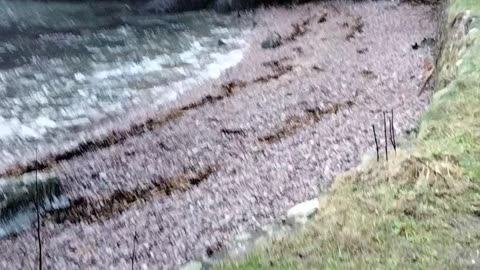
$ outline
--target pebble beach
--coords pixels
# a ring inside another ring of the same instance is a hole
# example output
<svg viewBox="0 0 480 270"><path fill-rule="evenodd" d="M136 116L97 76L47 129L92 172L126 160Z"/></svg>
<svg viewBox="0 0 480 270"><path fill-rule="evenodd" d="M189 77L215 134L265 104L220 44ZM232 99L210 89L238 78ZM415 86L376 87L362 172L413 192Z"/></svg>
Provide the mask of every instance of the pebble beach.
<svg viewBox="0 0 480 270"><path fill-rule="evenodd" d="M435 7L386 1L366 2L349 1L341 2L326 1L291 7L262 8L237 14L253 21L246 51L241 62L223 73L219 78L199 85L193 94L162 111L144 118L135 119L135 127L110 134L111 139L58 159L42 161L46 169L57 174L71 207L46 214L42 219L42 232L45 269L130 269L133 238L137 234L135 263L138 269L177 269L190 260L200 257L207 257L227 247L236 234L264 226L282 218L288 208L326 192L335 175L356 165L364 154L376 147L371 125L376 125L379 141L383 145L383 112L393 113L396 137L401 137L414 128L430 97L429 88L423 89L425 66L434 64L434 48L427 40L437 39L437 12ZM0 269L35 269L37 254L35 240L36 231L32 229L0 240ZM280 37L275 48L261 48L262 41L271 36ZM27 170L21 166L12 171Z"/></svg>

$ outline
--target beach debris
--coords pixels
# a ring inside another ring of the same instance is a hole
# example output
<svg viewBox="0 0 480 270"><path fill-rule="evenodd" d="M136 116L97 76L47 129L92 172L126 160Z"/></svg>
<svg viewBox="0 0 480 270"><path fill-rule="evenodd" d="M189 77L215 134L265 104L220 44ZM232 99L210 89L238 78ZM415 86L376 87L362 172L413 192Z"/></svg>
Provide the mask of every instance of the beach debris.
<svg viewBox="0 0 480 270"><path fill-rule="evenodd" d="M337 114L340 110L349 108L354 105L353 101L349 100L343 103L335 103L329 104L322 108L318 107L313 107L305 109L303 115L297 115L289 116L280 127L275 130L269 134L258 138L258 141L271 144L278 142L297 133L301 129L311 125L320 121L323 116L329 114Z"/></svg>
<svg viewBox="0 0 480 270"><path fill-rule="evenodd" d="M268 61L262 63L262 66L266 67L270 67L273 71L277 72L282 71L285 66L284 63L285 62L292 59L289 57L282 57L281 59Z"/></svg>
<svg viewBox="0 0 480 270"><path fill-rule="evenodd" d="M318 17L317 23L325 23L327 20L327 15L329 15L325 12L321 14L320 13L319 19Z"/></svg>
<svg viewBox="0 0 480 270"><path fill-rule="evenodd" d="M297 37L302 36L309 31L307 27L310 23L314 17L312 16L299 22L292 24L293 31L289 34L283 38L278 32L270 32L266 38L262 41L261 46L264 49L272 49L281 46L284 42L288 42L295 41Z"/></svg>
<svg viewBox="0 0 480 270"><path fill-rule="evenodd" d="M207 246L206 253L208 257L212 257L217 253L221 251L224 247L224 245L220 242L216 242L216 243L208 247Z"/></svg>
<svg viewBox="0 0 480 270"><path fill-rule="evenodd" d="M244 130L240 129L233 129L223 128L219 131L223 134L226 135L237 135L246 136L246 132Z"/></svg>
<svg viewBox="0 0 480 270"><path fill-rule="evenodd" d="M366 78L370 79L374 79L378 78L376 74L372 71L368 69L363 69L361 72L362 75Z"/></svg>
<svg viewBox="0 0 480 270"><path fill-rule="evenodd" d="M356 52L360 54L364 54L368 52L368 48L359 48L361 49L357 49Z"/></svg>
<svg viewBox="0 0 480 270"><path fill-rule="evenodd" d="M420 42L420 44L417 43L419 42L416 42L412 45L411 46L413 50L419 50L417 49L428 47L432 47L434 45L436 40L434 38L426 37Z"/></svg>
<svg viewBox="0 0 480 270"><path fill-rule="evenodd" d="M226 83L221 86L225 94L228 96L228 95L232 95L237 88L242 88L246 86L247 84L247 82L242 80L232 80Z"/></svg>
<svg viewBox="0 0 480 270"><path fill-rule="evenodd" d="M68 221L70 223L84 223L88 224L100 222L111 219L113 217L120 214L129 209L136 204L151 200L156 197L161 196L169 196L174 192L182 192L197 186L207 179L219 169L213 165L200 168L193 168L189 171L170 178L166 178L160 177L151 181L149 185L144 187L140 187L130 190L118 190L107 196L102 198L90 197L79 197L70 201L69 205L63 208L48 210L46 220L56 223L63 223Z"/></svg>
<svg viewBox="0 0 480 270"><path fill-rule="evenodd" d="M350 25L348 23L344 23L344 26L347 27L351 26L350 27L350 30L346 36L346 40L349 41L355 37L357 33L363 33L364 23L361 16L357 16L359 17L354 18L353 23Z"/></svg>
<svg viewBox="0 0 480 270"><path fill-rule="evenodd" d="M262 63L262 65L268 67L277 66L283 62L290 60L291 60L291 57L287 57L287 56L276 60L272 60L268 61Z"/></svg>
<svg viewBox="0 0 480 270"><path fill-rule="evenodd" d="M293 51L300 55L304 54L304 49L303 51L302 47L298 46L298 47L293 48Z"/></svg>
<svg viewBox="0 0 480 270"><path fill-rule="evenodd" d="M319 65L314 65L313 64L312 69L316 71L321 72L325 71L325 69L321 67L317 66Z"/></svg>
<svg viewBox="0 0 480 270"><path fill-rule="evenodd" d="M308 28L307 27L312 19L312 17L311 17L304 20L299 23L296 23L292 24L293 30L291 34L285 38L285 40L290 41L295 41L297 37L302 36L308 31Z"/></svg>

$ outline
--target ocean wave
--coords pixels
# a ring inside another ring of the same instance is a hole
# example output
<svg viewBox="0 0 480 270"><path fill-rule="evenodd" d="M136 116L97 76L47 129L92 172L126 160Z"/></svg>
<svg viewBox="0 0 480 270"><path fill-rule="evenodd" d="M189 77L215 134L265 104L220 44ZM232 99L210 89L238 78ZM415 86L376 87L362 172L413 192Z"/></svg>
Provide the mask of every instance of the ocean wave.
<svg viewBox="0 0 480 270"><path fill-rule="evenodd" d="M74 37L58 35L48 35L37 38L26 37L20 41L14 39L0 44L4 54L17 59L26 59L22 65L0 69L0 144L0 165L30 156L33 148L50 149L72 143L78 139L78 133L86 134L100 121L117 118L141 108L154 110L181 97L189 89L194 89L195 85L220 76L222 72L240 61L246 44L243 39L244 31L233 24L228 25L228 18L222 19L228 31L216 31L218 18L213 17L208 13L194 13L177 16L169 15L159 19L188 30L177 32L162 25L155 27L127 27L105 30L95 33L86 32ZM128 18L140 25L154 21L148 16L145 23L142 16ZM220 39L227 44L221 46L217 45Z"/></svg>

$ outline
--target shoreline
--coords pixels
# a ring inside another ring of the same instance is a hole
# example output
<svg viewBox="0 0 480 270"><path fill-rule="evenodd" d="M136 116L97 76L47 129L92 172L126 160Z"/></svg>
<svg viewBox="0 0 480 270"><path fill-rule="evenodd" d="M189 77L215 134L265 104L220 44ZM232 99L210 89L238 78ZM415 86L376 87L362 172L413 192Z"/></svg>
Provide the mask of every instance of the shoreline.
<svg viewBox="0 0 480 270"><path fill-rule="evenodd" d="M412 49L411 45L430 35L435 35L435 25L429 21L431 7L383 2L355 3L347 2L331 7L332 3L306 4L293 9L279 8L257 10L256 15L260 22L251 40L251 46L240 63L193 94L198 96L169 115L168 121L153 122L152 128L139 127L137 136L120 137L119 143L91 152L80 153L53 166L68 198L79 203L77 208L68 210L63 220L45 218L43 230L46 243L47 264L56 269L90 267L97 270L112 267L127 269L129 260L131 236L135 230L139 233L138 264L155 269L173 269L200 255L206 256L224 247L234 234L247 229L258 228L280 217L288 207L317 195L320 190L325 190L336 173L354 166L373 143L370 133L372 123L380 125L381 111L395 109L398 134L413 127L429 96L428 91L417 97L421 82L422 61L431 59L431 48ZM29 231L0 242L0 248L5 257L0 265L21 266L34 264L35 248L25 244L35 242L33 233ZM273 50L262 50L260 44L270 31L277 31L284 39L283 45ZM412 31L405 31L402 20L411 22ZM25 251L26 260L20 261L19 250ZM327 12L326 22L320 19Z"/></svg>
<svg viewBox="0 0 480 270"><path fill-rule="evenodd" d="M472 235L477 236L480 231L479 212L477 200L480 183L480 139L476 116L480 111L479 66L472 63L478 62L480 54L480 3L464 0L437 2L440 26L435 63L435 84L431 101L420 119L415 136L409 139L414 148L401 146L393 158L383 154L380 163L373 154L353 168L336 175L334 182L325 196L320 196L314 206L319 209L318 214L301 229L278 239L270 239L254 246L245 256L229 258L214 265L211 269L301 269L313 267L321 269L477 269L480 256L478 241L472 241ZM192 262L189 266L208 264L208 262Z"/></svg>
<svg viewBox="0 0 480 270"><path fill-rule="evenodd" d="M75 152L87 145L100 144L111 137L115 137L117 133L127 133L153 119L160 118L175 109L196 101L209 93L196 93L195 89L207 89L212 82L219 81L224 72L239 63L237 54L243 55L248 48L247 38L252 29L248 29L252 14L246 13L242 18L237 18L233 15L220 15L228 21L234 21L235 29L242 32L239 38L230 38L225 40L226 44L217 46L219 51L214 53L215 56L226 61L222 62L212 62L205 66L205 73L198 72L195 77L173 82L168 85L168 89L175 89L175 91L164 91L165 85L152 86L152 89L160 89L164 93L158 94L159 98L151 103L132 104L123 111L115 111L99 116L87 116L88 120L86 124L78 127L78 131L71 131L69 135L61 137L47 137L38 142L37 147L26 138L24 140L25 147L17 150L8 149L0 159L0 177L16 175L23 172L28 172L33 169L35 162L35 148L38 148L39 159L47 162L57 156L68 155L68 152ZM202 16L214 16L206 11L199 11L206 13ZM20 169L23 167L31 167L31 169ZM20 145L22 142L14 142ZM220 67L222 65L228 68ZM218 53L223 50L223 53Z"/></svg>

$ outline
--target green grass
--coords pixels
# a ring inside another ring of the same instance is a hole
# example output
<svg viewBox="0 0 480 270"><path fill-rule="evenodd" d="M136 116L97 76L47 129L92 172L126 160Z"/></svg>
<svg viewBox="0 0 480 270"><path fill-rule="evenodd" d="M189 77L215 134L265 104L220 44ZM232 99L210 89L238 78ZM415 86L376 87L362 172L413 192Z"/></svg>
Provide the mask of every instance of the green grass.
<svg viewBox="0 0 480 270"><path fill-rule="evenodd" d="M456 16L456 14L468 10L472 11L472 15L480 16L480 6L478 0L453 0L449 1L451 2L449 10L450 15Z"/></svg>
<svg viewBox="0 0 480 270"><path fill-rule="evenodd" d="M422 117L418 135L415 141L415 150L400 150L394 159L387 162L367 161L350 171L337 176L328 196L321 199L319 216L304 228L284 238L274 240L257 247L244 258L224 262L214 268L219 269L434 269L480 269L480 160L480 32L471 32L464 43L458 42L461 48L445 51L439 66L455 66L454 75L438 85L446 85L436 93L427 111ZM451 3L450 15L468 9L480 13L480 2L476 0L456 0Z"/></svg>

